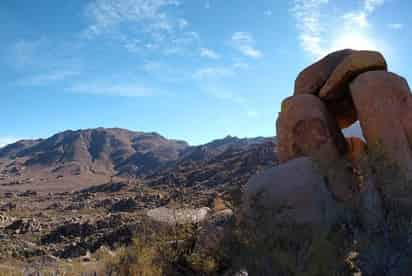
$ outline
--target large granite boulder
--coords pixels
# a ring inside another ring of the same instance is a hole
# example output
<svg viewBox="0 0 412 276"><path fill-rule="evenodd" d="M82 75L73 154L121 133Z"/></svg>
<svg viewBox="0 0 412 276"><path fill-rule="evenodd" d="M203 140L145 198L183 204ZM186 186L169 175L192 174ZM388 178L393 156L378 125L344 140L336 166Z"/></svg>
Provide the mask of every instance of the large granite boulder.
<svg viewBox="0 0 412 276"><path fill-rule="evenodd" d="M360 75L350 84L351 93L359 118L363 133L369 147L374 147L385 154L388 159L397 163L404 171L408 176L408 178L412 177L412 154L409 141L409 136L404 124L403 115L411 96L408 84L405 79L395 74L384 71L372 71Z"/></svg>
<svg viewBox="0 0 412 276"><path fill-rule="evenodd" d="M329 77L327 81L320 91L319 96L324 99L329 100L343 98L349 84L354 78L360 74L368 71L381 70L387 70L387 65L385 60L383 56L379 52L369 51L355 51L344 58L342 62L337 66L333 72Z"/></svg>
<svg viewBox="0 0 412 276"><path fill-rule="evenodd" d="M294 95L308 94L312 94L317 95L321 89L327 81L332 73L335 69L344 59L346 57L353 53L355 51L348 49L344 49L346 50L337 51L330 54L326 56L317 62L308 67L299 74L295 82L295 88Z"/></svg>
<svg viewBox="0 0 412 276"><path fill-rule="evenodd" d="M282 103L282 107L277 122L277 133L278 139L277 152L279 161L283 163L295 158L303 156L309 156L319 160L335 160L340 158L346 151L346 142L334 119L328 111L325 105L318 97L308 94L298 95L288 98Z"/></svg>
<svg viewBox="0 0 412 276"><path fill-rule="evenodd" d="M308 158L304 157L292 160L284 164L279 165L251 178L247 184L244 195L245 197L244 201L246 205L245 209L252 215L262 213L266 210L271 210L273 215L273 220L290 221L300 224L320 224L329 223L336 216L338 208L337 204L332 195L328 190L324 177L318 171L315 164Z"/></svg>

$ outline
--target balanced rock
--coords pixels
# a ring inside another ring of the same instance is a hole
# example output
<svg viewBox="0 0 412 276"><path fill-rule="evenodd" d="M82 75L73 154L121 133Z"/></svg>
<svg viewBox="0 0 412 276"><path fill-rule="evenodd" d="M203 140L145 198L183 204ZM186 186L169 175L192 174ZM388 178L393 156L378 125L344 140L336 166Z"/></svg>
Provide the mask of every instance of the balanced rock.
<svg viewBox="0 0 412 276"><path fill-rule="evenodd" d="M308 94L298 95L288 98L282 103L282 107L277 122L278 145L277 152L279 161L283 163L295 158L303 156L309 156L319 160L337 160L346 150L346 142L333 117L331 116L323 102L316 96Z"/></svg>
<svg viewBox="0 0 412 276"><path fill-rule="evenodd" d="M295 88L294 95L308 94L312 94L317 95L321 89L328 80L330 76L335 69L344 59L346 57L353 53L355 51L348 49L338 51L331 53L312 65L308 67L299 74L295 82Z"/></svg>
<svg viewBox="0 0 412 276"><path fill-rule="evenodd" d="M369 147L376 147L385 154L388 159L397 163L405 172L408 176L412 176L412 154L407 133L405 129L402 117L404 113L411 96L408 84L405 79L397 75L383 71L372 71L360 75L351 83L350 87L353 100L358 113L360 124Z"/></svg>
<svg viewBox="0 0 412 276"><path fill-rule="evenodd" d="M274 221L291 220L297 223L322 224L329 221L334 210L337 210L336 203L328 190L323 178L316 169L315 164L308 158L304 157L295 159L268 170L259 175L252 177L247 184L245 192L245 197L246 209L252 215L267 209L273 210Z"/></svg>
<svg viewBox="0 0 412 276"><path fill-rule="evenodd" d="M354 78L360 74L368 71L381 70L387 70L387 65L385 60L383 56L379 52L369 51L354 51L349 55L345 57L341 63L337 66L333 72L329 77L327 81L319 92L319 96L324 99L329 100L343 98L347 89L348 85Z"/></svg>

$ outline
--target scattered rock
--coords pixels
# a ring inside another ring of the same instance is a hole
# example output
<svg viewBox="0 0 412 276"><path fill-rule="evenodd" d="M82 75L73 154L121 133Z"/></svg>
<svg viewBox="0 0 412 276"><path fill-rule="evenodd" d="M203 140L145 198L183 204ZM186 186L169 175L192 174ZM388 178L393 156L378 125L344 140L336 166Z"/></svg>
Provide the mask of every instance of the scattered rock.
<svg viewBox="0 0 412 276"><path fill-rule="evenodd" d="M24 192L18 194L18 196L23 197L27 197L36 196L37 194L37 192L36 191L28 190Z"/></svg>
<svg viewBox="0 0 412 276"><path fill-rule="evenodd" d="M126 188L128 185L125 183L119 182L115 182L117 183L108 183L100 185L94 186L81 190L80 193L100 193L98 192L105 193L112 193L117 192L121 190Z"/></svg>
<svg viewBox="0 0 412 276"><path fill-rule="evenodd" d="M16 204L12 202L9 202L5 204L0 207L0 211L6 212L9 211L16 209Z"/></svg>
<svg viewBox="0 0 412 276"><path fill-rule="evenodd" d="M110 211L113 212L131 212L136 210L138 206L138 205L135 199L131 198L126 198L128 199L122 199L112 205Z"/></svg>
<svg viewBox="0 0 412 276"><path fill-rule="evenodd" d="M207 217L211 210L207 207L196 209L172 209L164 207L153 209L148 211L147 214L148 217L155 221L165 223L172 225L181 224L198 223L204 221Z"/></svg>
<svg viewBox="0 0 412 276"><path fill-rule="evenodd" d="M35 218L32 218L28 219L20 219L16 220L7 226L5 227L5 231L17 234L23 234L27 233L40 232L42 228Z"/></svg>
<svg viewBox="0 0 412 276"><path fill-rule="evenodd" d="M69 223L60 226L55 229L48 234L42 237L41 240L42 244L44 244L57 243L62 241L66 238L80 237L83 238L94 233L97 230L95 226L91 224L87 223Z"/></svg>
<svg viewBox="0 0 412 276"><path fill-rule="evenodd" d="M5 226L10 225L10 223L15 219L13 218L12 218L6 215L2 214L0 214L0 228L4 228Z"/></svg>

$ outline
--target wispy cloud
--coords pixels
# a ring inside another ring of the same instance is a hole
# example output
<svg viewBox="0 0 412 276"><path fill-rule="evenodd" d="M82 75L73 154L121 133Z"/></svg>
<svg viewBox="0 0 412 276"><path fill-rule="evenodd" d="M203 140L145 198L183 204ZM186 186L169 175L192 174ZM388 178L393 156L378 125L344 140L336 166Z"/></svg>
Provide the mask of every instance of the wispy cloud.
<svg viewBox="0 0 412 276"><path fill-rule="evenodd" d="M361 28L365 28L369 26L368 18L368 14L364 11L359 11L357 12L349 12L343 15L342 17L344 21L346 26L357 26Z"/></svg>
<svg viewBox="0 0 412 276"><path fill-rule="evenodd" d="M219 86L211 85L207 86L203 89L206 94L218 100L223 101L229 102L235 104L244 111L244 114L248 117L253 119L258 117L259 115L260 114L249 105L249 101L244 97L243 96L233 92L229 89Z"/></svg>
<svg viewBox="0 0 412 276"><path fill-rule="evenodd" d="M199 69L193 74L193 75L195 79L203 80L213 78L220 78L231 77L235 76L235 72L233 68L223 67L207 67Z"/></svg>
<svg viewBox="0 0 412 276"><path fill-rule="evenodd" d="M181 18L179 19L178 20L178 25L180 29L182 29L186 28L189 24L189 22L185 19Z"/></svg>
<svg viewBox="0 0 412 276"><path fill-rule="evenodd" d="M4 147L5 146L16 142L20 140L21 139L11 136L2 136L4 137L0 137L0 148Z"/></svg>
<svg viewBox="0 0 412 276"><path fill-rule="evenodd" d="M33 65L35 62L35 57L37 52L41 48L45 41L45 39L40 39L38 40L20 40L15 43L10 47L8 57L9 64L16 68L22 68Z"/></svg>
<svg viewBox="0 0 412 276"><path fill-rule="evenodd" d="M232 35L231 39L231 43L234 48L244 55L253 58L260 58L263 56L262 52L255 47L256 43L251 33L245 32L236 32Z"/></svg>
<svg viewBox="0 0 412 276"><path fill-rule="evenodd" d="M44 37L39 39L33 40L22 39L11 44L7 49L7 64L18 73L17 79L10 82L11 85L28 86L42 86L47 84L66 80L80 74L82 70L83 66L80 56L76 55L76 48L74 43L57 43ZM68 55L69 51L72 54Z"/></svg>
<svg viewBox="0 0 412 276"><path fill-rule="evenodd" d="M394 30L402 30L404 27L404 25L400 23L391 23L387 25L388 28Z"/></svg>
<svg viewBox="0 0 412 276"><path fill-rule="evenodd" d="M239 104L244 104L246 103L246 99L241 96L234 93L229 90L222 88L223 87L208 86L205 91L208 95L212 96L217 99L222 100L230 101Z"/></svg>
<svg viewBox="0 0 412 276"><path fill-rule="evenodd" d="M236 62L236 63L226 66L214 66L204 67L199 69L194 72L193 76L195 79L204 81L209 80L214 80L231 77L235 77L238 73L249 68L249 64L241 62Z"/></svg>
<svg viewBox="0 0 412 276"><path fill-rule="evenodd" d="M272 10L266 10L265 12L264 10L264 15L267 16L272 16L273 13Z"/></svg>
<svg viewBox="0 0 412 276"><path fill-rule="evenodd" d="M208 48L201 48L200 51L200 55L201 57L205 57L207 58L216 60L220 58L220 55L213 50Z"/></svg>
<svg viewBox="0 0 412 276"><path fill-rule="evenodd" d="M16 83L21 86L41 86L46 85L53 82L65 80L69 78L81 74L77 71L52 71L47 73L37 74L27 77L19 79Z"/></svg>
<svg viewBox="0 0 412 276"><path fill-rule="evenodd" d="M178 6L179 2L175 0L96 0L87 5L86 12L93 22L86 30L86 34L91 36L100 34L112 30L124 22L143 22L147 23L148 28L155 29L160 29L167 30L171 28L171 24L168 18L162 9L168 6Z"/></svg>
<svg viewBox="0 0 412 276"><path fill-rule="evenodd" d="M154 94L153 90L142 85L138 83L121 83L115 84L107 82L94 82L90 83L89 82L85 83L79 83L72 86L66 89L66 91L76 93L98 95L114 96L129 97L141 97L150 96Z"/></svg>
<svg viewBox="0 0 412 276"><path fill-rule="evenodd" d="M385 0L363 0L364 2L364 9L367 13L371 13L375 11L375 9L384 4Z"/></svg>
<svg viewBox="0 0 412 276"><path fill-rule="evenodd" d="M107 37L116 41L127 50L133 53L143 53L152 50L160 51L165 54L181 54L194 43L198 42L198 33L188 30L190 23L184 18L175 16L171 11L172 8L178 8L181 3L176 0L94 0L86 7L86 15L92 23L84 30L83 34L90 39L101 36Z"/></svg>
<svg viewBox="0 0 412 276"><path fill-rule="evenodd" d="M326 54L331 51L344 48L383 50L381 44L369 34L368 30L373 27L370 21L370 17L378 8L384 4L385 0L362 0L360 8L339 13L336 9L333 16L325 12L333 10L330 1L326 0L294 0L291 10L293 16L295 17L297 28L299 32L299 39L302 49L314 58L318 58ZM334 32L330 32L331 29L337 30Z"/></svg>
<svg viewBox="0 0 412 276"><path fill-rule="evenodd" d="M297 27L299 31L299 38L301 46L304 50L312 55L316 56L320 56L324 53L324 49L322 46L322 32L324 31L323 27L321 23L321 7L328 4L328 0L294 0L294 4L291 10L295 18L297 23Z"/></svg>
<svg viewBox="0 0 412 276"><path fill-rule="evenodd" d="M385 1L383 0L363 0L363 6L360 10L354 11L349 12L343 15L344 23L349 27L357 26L361 28L365 28L370 26L370 24L368 20L368 18L371 14L375 12L376 9L383 5Z"/></svg>

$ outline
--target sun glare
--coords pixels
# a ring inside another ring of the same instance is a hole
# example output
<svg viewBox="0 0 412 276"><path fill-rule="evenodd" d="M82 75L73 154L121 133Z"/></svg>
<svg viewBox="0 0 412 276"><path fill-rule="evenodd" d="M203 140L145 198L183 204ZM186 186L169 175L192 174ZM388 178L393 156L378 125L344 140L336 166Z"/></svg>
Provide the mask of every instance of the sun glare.
<svg viewBox="0 0 412 276"><path fill-rule="evenodd" d="M340 36L337 37L332 44L332 49L330 50L337 50L342 49L349 48L357 50L379 50L379 48L374 40L370 38L367 35L363 34L349 33L345 33Z"/></svg>

